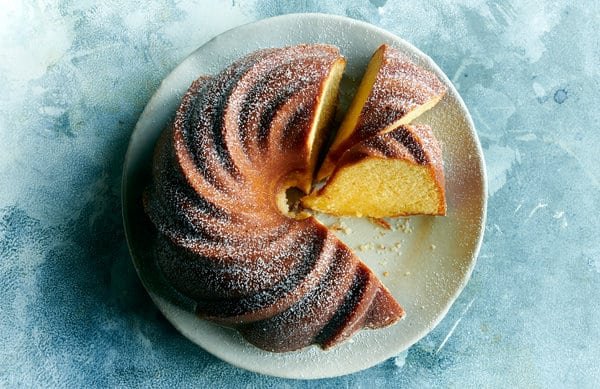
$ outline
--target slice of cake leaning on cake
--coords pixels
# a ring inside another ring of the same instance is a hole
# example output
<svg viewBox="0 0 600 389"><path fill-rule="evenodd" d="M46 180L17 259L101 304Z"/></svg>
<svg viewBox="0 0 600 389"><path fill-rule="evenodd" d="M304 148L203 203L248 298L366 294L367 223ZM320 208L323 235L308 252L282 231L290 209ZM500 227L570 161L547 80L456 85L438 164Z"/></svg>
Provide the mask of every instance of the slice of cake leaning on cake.
<svg viewBox="0 0 600 389"><path fill-rule="evenodd" d="M318 180L328 178L324 186L302 199L303 207L336 215L367 216L376 218L419 214L444 215L446 211L442 152L430 126L419 124L407 124L435 106L445 94L446 88L434 74L414 64L396 49L383 44L373 55L357 92L317 175Z"/></svg>
<svg viewBox="0 0 600 389"><path fill-rule="evenodd" d="M376 135L357 144L344 153L324 187L302 200L304 205L315 210L335 215L367 216L376 218L422 214L433 215L445 215L446 208L441 150L429 126L422 124L403 125L390 132Z"/></svg>

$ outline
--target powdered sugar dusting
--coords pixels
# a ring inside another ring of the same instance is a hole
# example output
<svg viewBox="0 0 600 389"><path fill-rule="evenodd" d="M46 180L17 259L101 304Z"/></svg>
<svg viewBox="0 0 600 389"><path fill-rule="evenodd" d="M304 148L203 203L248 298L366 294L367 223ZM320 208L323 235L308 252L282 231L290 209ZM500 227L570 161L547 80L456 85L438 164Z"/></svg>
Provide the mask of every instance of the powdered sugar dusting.
<svg viewBox="0 0 600 389"><path fill-rule="evenodd" d="M344 152L354 145L383 131L389 131L393 129L393 124L411 114L418 114L420 110L425 110L427 105L432 105L440 99L446 92L446 87L433 73L414 63L412 59L399 50L391 46L383 45L378 50L374 56L381 57L381 64L378 70L374 83L367 99L362 108L359 119L351 135L337 146L331 150L328 156L334 162L340 159Z"/></svg>
<svg viewBox="0 0 600 389"><path fill-rule="evenodd" d="M355 131L354 142L367 138L383 130L389 125L405 116L412 111L440 97L446 92L446 88L434 74L415 64L405 54L390 46L383 46L383 62L378 72L375 83L361 113L361 118Z"/></svg>
<svg viewBox="0 0 600 389"><path fill-rule="evenodd" d="M201 317L239 329L249 341L262 348L274 351L293 350L314 343L329 346L346 338L361 328L363 322L371 327L380 327L398 319L402 312L379 282L339 240L313 218L294 220L283 216L277 206L277 196L290 176L300 181L312 178L312 173L306 169L311 157L311 146L308 142L323 83L340 54L336 47L324 45L300 45L291 47L260 50L234 63L216 76L198 79L185 94L172 126L166 130L156 148L152 184L145 194L145 207L159 234L155 242L157 262L165 277L179 292L195 300L197 312ZM377 292L385 297L374 301Z"/></svg>

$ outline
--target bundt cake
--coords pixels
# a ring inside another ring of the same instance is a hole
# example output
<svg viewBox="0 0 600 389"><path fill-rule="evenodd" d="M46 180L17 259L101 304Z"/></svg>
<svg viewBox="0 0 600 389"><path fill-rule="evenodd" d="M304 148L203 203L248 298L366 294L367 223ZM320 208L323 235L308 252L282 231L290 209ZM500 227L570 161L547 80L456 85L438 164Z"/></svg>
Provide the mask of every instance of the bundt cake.
<svg viewBox="0 0 600 389"><path fill-rule="evenodd" d="M266 350L281 352L298 349L313 344L328 348L344 340L362 328L380 328L394 323L404 315L403 310L388 290L356 255L313 217L298 219L289 217L281 200L287 188L295 186L309 193L317 152L324 137L323 132L335 108L338 86L345 63L337 48L326 45L302 45L290 47L260 50L234 63L216 76L195 81L185 95L172 123L163 133L155 149L151 183L144 193L144 207L156 231L149 241L154 247L155 260L164 278L176 291L194 300L198 317L237 329L250 343Z"/></svg>
<svg viewBox="0 0 600 389"><path fill-rule="evenodd" d="M302 200L303 206L326 213L337 215L368 216L378 218L394 216L422 214L437 215L444 215L446 210L441 149L429 126L423 124L402 125L387 133L375 135L357 144L343 154L325 185Z"/></svg>
<svg viewBox="0 0 600 389"><path fill-rule="evenodd" d="M328 177L333 171L337 162L350 147L378 133L388 132L403 124L409 123L417 117L437 104L446 92L446 88L434 74L416 65L402 53L393 47L382 44L372 56L362 80L322 165L317 175L317 180L322 180Z"/></svg>

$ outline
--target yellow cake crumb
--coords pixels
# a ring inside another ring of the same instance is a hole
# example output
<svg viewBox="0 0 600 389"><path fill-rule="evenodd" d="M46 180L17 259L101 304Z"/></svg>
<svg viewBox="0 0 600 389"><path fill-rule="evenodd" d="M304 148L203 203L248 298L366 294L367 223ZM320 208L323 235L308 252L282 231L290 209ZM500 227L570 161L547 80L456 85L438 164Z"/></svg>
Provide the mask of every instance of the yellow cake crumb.
<svg viewBox="0 0 600 389"><path fill-rule="evenodd" d="M410 222L409 219L400 219L396 224L396 229L404 233L411 233L413 232L413 228L410 226Z"/></svg>
<svg viewBox="0 0 600 389"><path fill-rule="evenodd" d="M380 218L376 218L370 217L369 219L373 224L386 230L391 230L392 227L391 226L389 222L388 222L384 219Z"/></svg>
<svg viewBox="0 0 600 389"><path fill-rule="evenodd" d="M359 245L358 248L359 251L363 252L367 250L373 250L374 248L374 244L373 242L369 242L369 243Z"/></svg>
<svg viewBox="0 0 600 389"><path fill-rule="evenodd" d="M345 224L345 223L341 221L338 221L329 226L330 229L335 231L339 231L347 235L352 233L352 229Z"/></svg>

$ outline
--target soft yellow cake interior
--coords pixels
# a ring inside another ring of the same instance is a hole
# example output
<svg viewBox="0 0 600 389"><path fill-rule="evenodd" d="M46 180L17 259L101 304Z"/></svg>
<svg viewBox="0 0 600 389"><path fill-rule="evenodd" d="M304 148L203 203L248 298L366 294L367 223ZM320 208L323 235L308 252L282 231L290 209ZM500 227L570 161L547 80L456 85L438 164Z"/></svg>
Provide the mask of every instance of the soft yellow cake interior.
<svg viewBox="0 0 600 389"><path fill-rule="evenodd" d="M439 186L434 177L430 167L413 163L402 159L384 159L377 157L366 157L356 163L345 166L335 172L325 187L302 199L303 205L311 209L334 215L363 216L376 218L418 214L443 215L445 211L445 201L443 191Z"/></svg>

